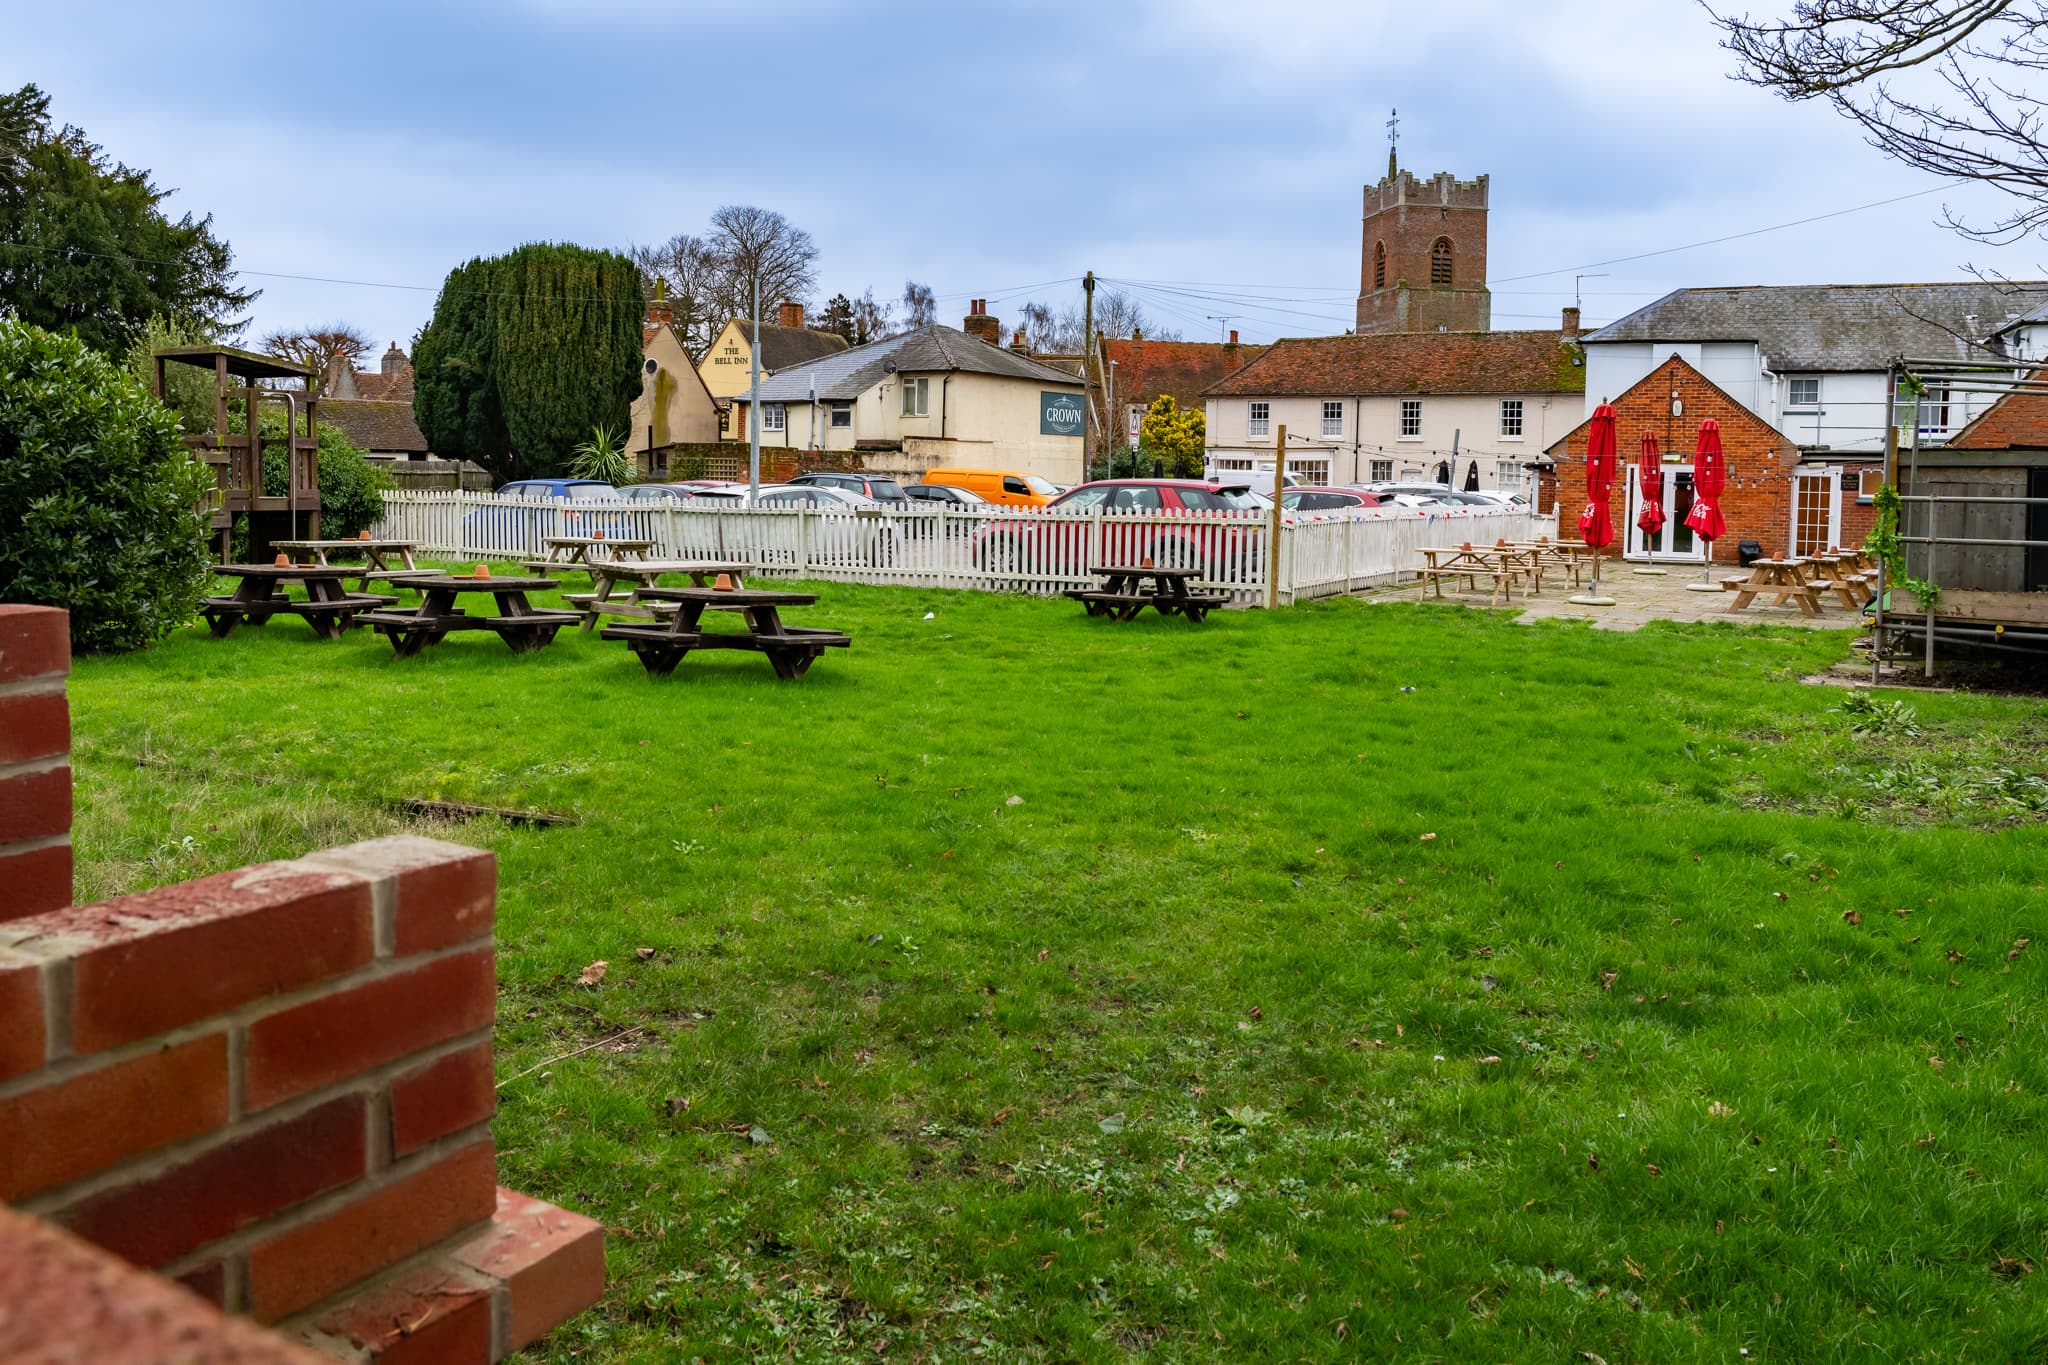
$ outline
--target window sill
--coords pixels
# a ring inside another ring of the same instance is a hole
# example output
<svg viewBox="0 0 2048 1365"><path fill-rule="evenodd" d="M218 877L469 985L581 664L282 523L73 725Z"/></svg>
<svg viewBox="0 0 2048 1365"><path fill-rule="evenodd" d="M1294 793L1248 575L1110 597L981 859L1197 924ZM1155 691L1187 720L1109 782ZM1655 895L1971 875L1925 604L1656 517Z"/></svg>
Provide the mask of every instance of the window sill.
<svg viewBox="0 0 2048 1365"><path fill-rule="evenodd" d="M1502 434L1497 439L1504 443L1522 443L1527 439L1523 436Z"/></svg>
<svg viewBox="0 0 2048 1365"><path fill-rule="evenodd" d="M1406 442L1419 443L1424 439L1420 434L1411 436L1406 435L1398 436L1397 440L1401 442Z"/></svg>

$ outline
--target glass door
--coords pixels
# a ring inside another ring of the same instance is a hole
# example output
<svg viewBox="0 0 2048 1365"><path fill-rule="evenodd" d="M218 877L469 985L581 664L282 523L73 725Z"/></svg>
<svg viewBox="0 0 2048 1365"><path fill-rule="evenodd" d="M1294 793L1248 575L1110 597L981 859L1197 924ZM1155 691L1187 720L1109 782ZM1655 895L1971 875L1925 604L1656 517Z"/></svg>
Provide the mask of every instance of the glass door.
<svg viewBox="0 0 2048 1365"><path fill-rule="evenodd" d="M1693 469L1690 465L1663 465L1665 525L1654 535L1646 536L1636 522L1643 505L1638 466L1627 465L1627 479L1625 556L1631 559L1659 562L1702 563L1706 546L1683 521L1694 503Z"/></svg>
<svg viewBox="0 0 2048 1365"><path fill-rule="evenodd" d="M1788 551L1795 557L1818 555L1839 544L1841 503L1840 470L1832 468L1803 470L1796 473L1793 480L1792 523Z"/></svg>

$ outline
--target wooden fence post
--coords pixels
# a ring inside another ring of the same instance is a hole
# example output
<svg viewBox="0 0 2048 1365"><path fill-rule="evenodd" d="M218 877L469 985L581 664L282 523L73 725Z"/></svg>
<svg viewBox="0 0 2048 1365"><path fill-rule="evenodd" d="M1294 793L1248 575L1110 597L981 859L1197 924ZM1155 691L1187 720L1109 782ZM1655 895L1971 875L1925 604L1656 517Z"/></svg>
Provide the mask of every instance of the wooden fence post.
<svg viewBox="0 0 2048 1365"><path fill-rule="evenodd" d="M1283 422L1277 429L1272 499L1272 506L1269 513L1269 531L1267 553L1267 608L1274 609L1278 606L1282 520L1281 498L1284 487L1284 466L1287 435L1287 427Z"/></svg>

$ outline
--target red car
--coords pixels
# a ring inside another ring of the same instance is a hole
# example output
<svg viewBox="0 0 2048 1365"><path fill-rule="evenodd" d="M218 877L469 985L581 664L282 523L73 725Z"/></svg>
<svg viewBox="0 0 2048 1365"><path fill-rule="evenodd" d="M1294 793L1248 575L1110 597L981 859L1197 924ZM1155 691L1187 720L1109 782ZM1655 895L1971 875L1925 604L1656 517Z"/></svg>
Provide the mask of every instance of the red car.
<svg viewBox="0 0 2048 1365"><path fill-rule="evenodd" d="M1271 506L1242 485L1218 485L1190 479L1122 479L1090 482L1074 487L1045 506L991 519L975 540L975 562L987 571L1082 576L1103 563L1136 564L1148 559L1161 566L1198 568L1209 581L1251 575L1261 558L1263 528L1238 515Z"/></svg>
<svg viewBox="0 0 2048 1365"><path fill-rule="evenodd" d="M1281 496L1281 504L1284 510L1291 512L1337 512L1361 508L1370 508L1382 505L1382 498L1374 492L1352 488L1313 486L1286 487Z"/></svg>

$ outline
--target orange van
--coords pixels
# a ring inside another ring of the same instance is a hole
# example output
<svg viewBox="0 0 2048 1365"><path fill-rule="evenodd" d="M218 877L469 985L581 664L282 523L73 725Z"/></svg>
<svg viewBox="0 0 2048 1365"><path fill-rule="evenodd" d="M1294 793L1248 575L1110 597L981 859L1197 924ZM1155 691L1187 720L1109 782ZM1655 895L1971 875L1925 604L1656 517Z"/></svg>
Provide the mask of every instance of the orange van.
<svg viewBox="0 0 2048 1365"><path fill-rule="evenodd" d="M923 483L958 487L976 493L989 503L1016 506L1044 506L1059 494L1059 488L1040 476L1012 471L963 468L937 468L925 472Z"/></svg>

